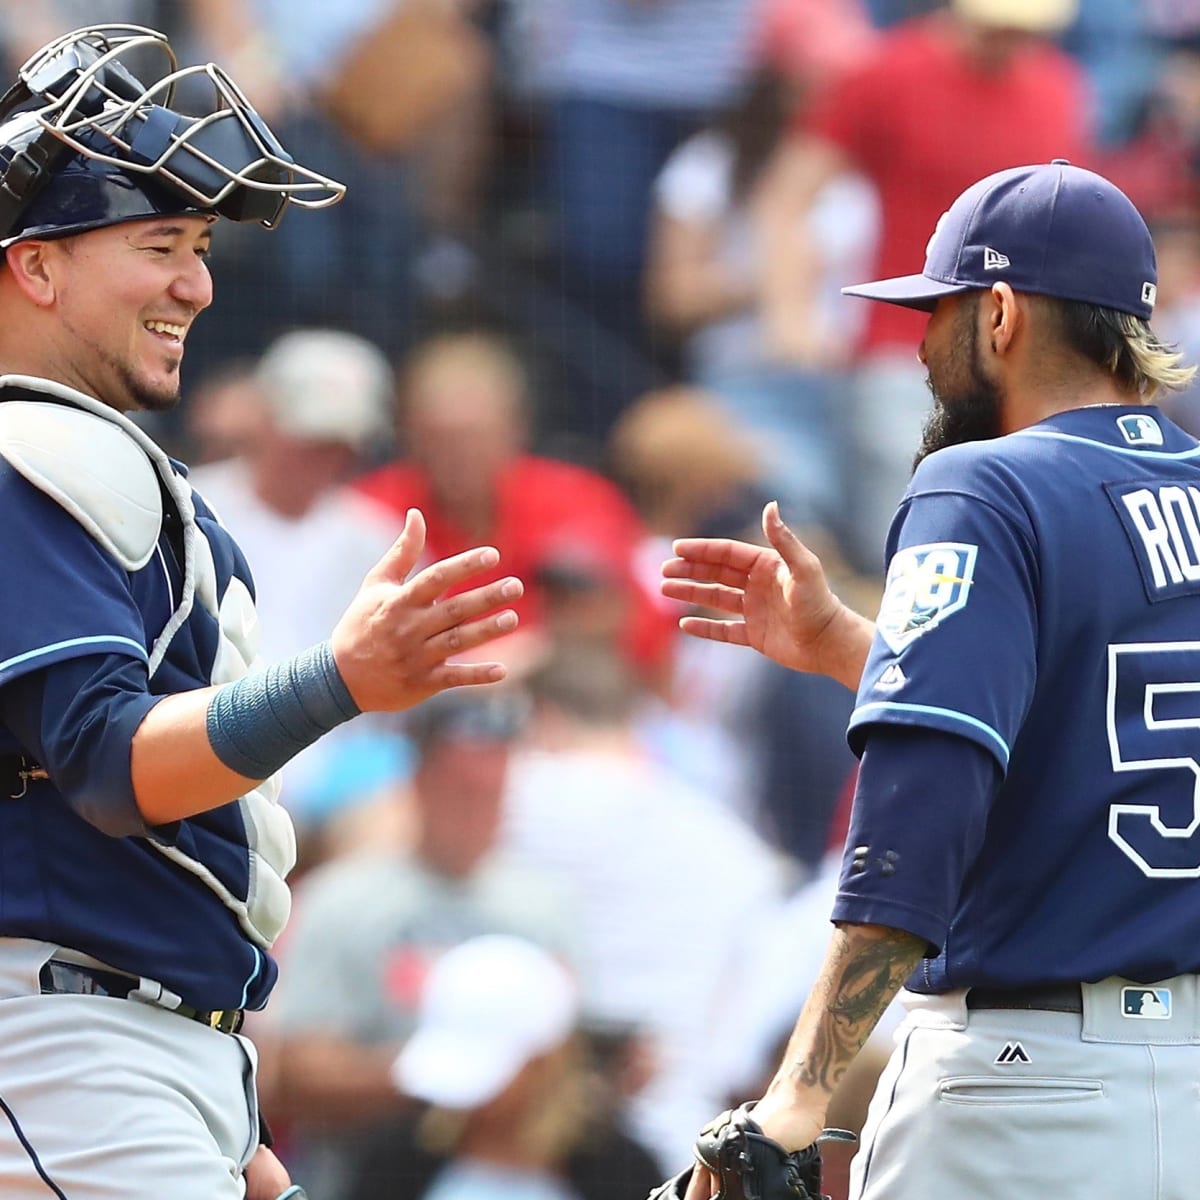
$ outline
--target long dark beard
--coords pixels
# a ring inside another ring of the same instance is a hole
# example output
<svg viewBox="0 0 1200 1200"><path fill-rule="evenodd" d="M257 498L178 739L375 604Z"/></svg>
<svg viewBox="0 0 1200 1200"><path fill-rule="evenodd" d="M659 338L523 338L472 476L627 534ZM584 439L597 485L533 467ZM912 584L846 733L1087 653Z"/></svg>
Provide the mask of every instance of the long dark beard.
<svg viewBox="0 0 1200 1200"><path fill-rule="evenodd" d="M913 470L931 453L950 446L997 437L1001 432L1001 391L984 373L978 350L978 330L973 306L967 304L957 316L950 359L967 372L967 381L957 388L951 380L943 380L940 389L930 373L927 384L934 398L934 405L923 427L922 439L913 461Z"/></svg>

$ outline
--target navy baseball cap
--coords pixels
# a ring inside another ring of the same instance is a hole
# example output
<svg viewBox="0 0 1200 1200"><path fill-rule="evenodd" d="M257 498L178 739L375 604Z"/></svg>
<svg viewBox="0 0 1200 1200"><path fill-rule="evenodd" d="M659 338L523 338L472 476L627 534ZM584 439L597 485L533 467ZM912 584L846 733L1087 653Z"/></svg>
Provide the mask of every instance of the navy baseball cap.
<svg viewBox="0 0 1200 1200"><path fill-rule="evenodd" d="M942 296L974 289L989 289L996 281L1007 281L1014 290L1098 305L1149 320L1157 294L1157 268L1152 238L1139 211L1120 189L1099 175L1060 159L1051 163L1009 169L989 175L964 191L938 222L927 248L923 273L845 287L842 292L930 312Z"/></svg>

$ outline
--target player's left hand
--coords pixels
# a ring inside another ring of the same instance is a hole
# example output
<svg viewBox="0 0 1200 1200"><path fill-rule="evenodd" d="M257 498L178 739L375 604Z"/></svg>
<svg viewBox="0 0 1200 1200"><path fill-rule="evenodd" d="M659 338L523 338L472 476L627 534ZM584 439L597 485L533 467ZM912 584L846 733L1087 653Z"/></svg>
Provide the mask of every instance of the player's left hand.
<svg viewBox="0 0 1200 1200"><path fill-rule="evenodd" d="M245 1200L277 1200L289 1187L291 1183L289 1173L271 1149L261 1145L243 1173L246 1187Z"/></svg>
<svg viewBox="0 0 1200 1200"><path fill-rule="evenodd" d="M459 586L496 566L500 554L492 547L477 547L415 570L425 547L426 527L421 512L410 509L399 539L367 575L360 589L334 630L331 641L334 657L347 688L361 711L401 712L450 687L494 683L506 677L505 664L475 660L473 652L509 633L517 626L517 613L506 606L522 596L523 583L513 576L459 591Z"/></svg>
<svg viewBox="0 0 1200 1200"><path fill-rule="evenodd" d="M787 668L827 675L856 688L871 640L873 624L849 610L833 593L819 559L782 520L777 503L771 502L763 511L763 530L769 545L761 546L729 539L689 538L674 541L675 556L663 563L662 593L669 598L728 614L731 619L694 615L681 618L680 628L689 635L751 647Z"/></svg>

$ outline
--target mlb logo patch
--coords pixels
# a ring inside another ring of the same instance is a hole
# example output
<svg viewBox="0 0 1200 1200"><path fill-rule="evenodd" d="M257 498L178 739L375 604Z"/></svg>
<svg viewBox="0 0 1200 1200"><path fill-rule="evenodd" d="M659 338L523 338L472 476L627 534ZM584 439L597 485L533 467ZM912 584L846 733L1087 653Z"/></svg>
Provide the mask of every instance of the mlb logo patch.
<svg viewBox="0 0 1200 1200"><path fill-rule="evenodd" d="M915 639L935 628L944 620L965 607L969 598L978 551L976 545L957 543L937 543L911 547L897 552L890 565L883 599L877 623L877 630L893 653L898 654Z"/></svg>
<svg viewBox="0 0 1200 1200"><path fill-rule="evenodd" d="M1133 446L1161 446L1165 442L1161 428L1155 419L1145 414L1127 414L1118 418L1116 423L1126 442Z"/></svg>
<svg viewBox="0 0 1200 1200"><path fill-rule="evenodd" d="M1121 1012L1123 1017L1135 1019L1169 1019L1172 1011L1172 997L1170 988L1156 988L1134 986L1121 988Z"/></svg>

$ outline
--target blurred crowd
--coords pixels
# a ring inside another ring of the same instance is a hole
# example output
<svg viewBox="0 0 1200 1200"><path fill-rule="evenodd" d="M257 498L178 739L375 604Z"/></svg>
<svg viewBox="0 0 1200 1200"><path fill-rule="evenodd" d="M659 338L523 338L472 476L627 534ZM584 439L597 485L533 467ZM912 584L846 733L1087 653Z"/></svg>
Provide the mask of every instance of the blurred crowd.
<svg viewBox="0 0 1200 1200"><path fill-rule="evenodd" d="M683 639L655 581L672 539L697 534L757 538L760 509L770 497L822 558L840 594L868 613L878 598L885 527L904 486L927 404L920 315L842 298L841 285L917 269L940 212L965 185L995 169L1059 157L1108 173L1142 208L1159 246L1158 330L1200 355L1200 3L1190 0L270 0L0 0L0 43L14 66L50 36L96 20L132 21L168 31L189 57L219 61L300 159L350 185L344 204L260 238L226 225L213 241L218 303L189 337L183 407L153 426L242 545L255 572L265 659L283 658L323 638L413 505L427 515L430 559L486 542L527 585L520 628L501 649L512 678L488 695L445 695L402 721L354 722L307 751L285 773L285 797L301 832L300 872L276 998L251 1027L263 1049L262 1097L293 1171L320 1200L601 1200L633 1197L685 1163L698 1125L768 1075L822 953L853 765L842 735L854 698L836 683L791 674L744 650ZM1171 416L1200 433L1200 394L1171 399ZM870 1079L849 1081L839 1120L854 1126Z"/></svg>

